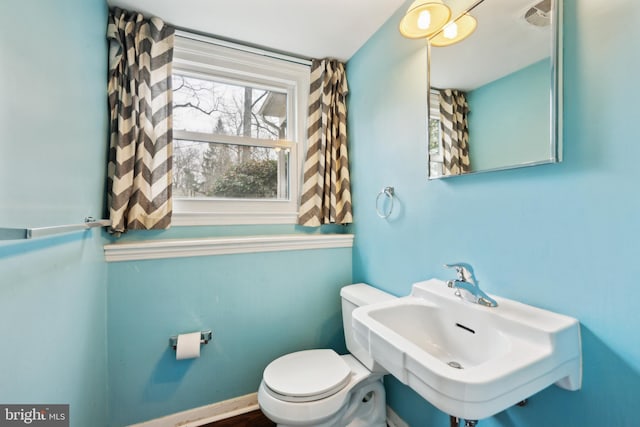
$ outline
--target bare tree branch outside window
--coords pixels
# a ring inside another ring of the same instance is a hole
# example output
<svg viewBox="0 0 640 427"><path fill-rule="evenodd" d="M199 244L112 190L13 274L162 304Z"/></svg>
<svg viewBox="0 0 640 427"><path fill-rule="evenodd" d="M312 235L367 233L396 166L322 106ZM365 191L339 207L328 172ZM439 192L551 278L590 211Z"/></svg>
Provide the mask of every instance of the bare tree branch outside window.
<svg viewBox="0 0 640 427"><path fill-rule="evenodd" d="M286 94L239 84L234 84L175 74L173 78L174 96L174 129L217 135L237 136L270 140L286 139ZM270 199L277 197L278 189L279 170L288 163L287 154L275 148L235 144L183 140L177 139L174 143L174 194L179 197L200 197Z"/></svg>

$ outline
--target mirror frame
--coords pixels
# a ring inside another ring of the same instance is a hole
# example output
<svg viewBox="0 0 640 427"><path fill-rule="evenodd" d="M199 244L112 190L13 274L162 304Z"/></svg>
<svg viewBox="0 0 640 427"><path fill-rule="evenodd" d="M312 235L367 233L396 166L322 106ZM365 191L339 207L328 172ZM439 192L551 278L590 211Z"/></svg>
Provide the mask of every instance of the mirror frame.
<svg viewBox="0 0 640 427"><path fill-rule="evenodd" d="M563 75L563 51L562 47L563 39L563 0L552 0L551 35L551 44L550 91L549 95L550 111L549 148L550 156L548 160L535 161L492 168L455 175L430 176L429 128L431 109L431 43L427 38L427 118L426 122L427 142L427 180L436 180L469 175L528 167L562 162L563 158ZM470 12L486 0L478 0L451 19L454 20L466 13Z"/></svg>

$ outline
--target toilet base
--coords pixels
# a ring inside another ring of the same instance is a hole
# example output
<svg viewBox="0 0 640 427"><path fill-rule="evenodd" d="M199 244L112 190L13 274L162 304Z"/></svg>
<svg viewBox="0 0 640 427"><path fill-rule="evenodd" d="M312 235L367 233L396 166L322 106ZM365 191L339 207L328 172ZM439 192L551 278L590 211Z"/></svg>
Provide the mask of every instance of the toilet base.
<svg viewBox="0 0 640 427"><path fill-rule="evenodd" d="M339 413L335 414L328 419L319 423L309 424L284 424L278 423L276 427L387 427L386 418L386 404L384 387L381 379L366 383L352 394L349 403L344 406Z"/></svg>
<svg viewBox="0 0 640 427"><path fill-rule="evenodd" d="M373 382L368 386L363 387L358 393L354 393L353 399L360 402L356 406L355 404L353 413L345 416L344 421L349 423L344 427L386 427L386 397L383 383L381 378Z"/></svg>

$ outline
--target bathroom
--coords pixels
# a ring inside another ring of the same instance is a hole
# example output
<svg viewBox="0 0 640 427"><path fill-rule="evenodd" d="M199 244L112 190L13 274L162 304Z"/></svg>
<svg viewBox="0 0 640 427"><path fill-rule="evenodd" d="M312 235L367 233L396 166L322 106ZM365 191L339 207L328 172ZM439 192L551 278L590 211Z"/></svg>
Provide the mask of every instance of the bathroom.
<svg viewBox="0 0 640 427"><path fill-rule="evenodd" d="M399 297L409 294L413 283L434 277L446 280L454 276L441 265L459 261L470 262L487 292L573 317L581 321L583 380L581 391L570 392L552 386L530 397L527 407L513 407L479 423L486 427L569 426L636 426L633 410L640 387L640 346L635 305L640 298L638 251L640 200L637 196L638 171L631 163L640 153L635 134L638 109L631 104L640 98L639 72L640 4L634 0L564 0L562 53L563 59L562 162L446 179L426 179L427 54L424 44L401 37L397 26L412 1L402 2L346 63L349 83L348 132L354 223L348 226L324 226L320 231L287 224L174 227L166 231L125 232L123 241L295 235L313 242L327 238L331 244L310 249L114 261L106 261L104 248L115 240L100 229L24 241L0 243L0 404L69 404L72 427L121 427L256 393L265 366L280 355L303 349L330 348L345 354L339 298L341 286L362 281ZM0 227L61 225L87 216L102 217L109 129L106 91L108 6L104 0L4 1L0 10L2 57L0 91L2 150L0 157ZM385 378L387 406L410 427L444 426L450 422L447 416L391 376ZM209 328L214 334L197 359L177 362L168 342L170 335ZM375 195L387 185L395 188L394 216L385 221L375 213Z"/></svg>

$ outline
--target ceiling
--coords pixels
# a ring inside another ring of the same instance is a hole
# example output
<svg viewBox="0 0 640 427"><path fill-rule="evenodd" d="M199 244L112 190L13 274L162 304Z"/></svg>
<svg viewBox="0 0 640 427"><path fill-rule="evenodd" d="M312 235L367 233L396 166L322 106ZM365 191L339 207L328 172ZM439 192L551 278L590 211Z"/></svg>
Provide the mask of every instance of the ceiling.
<svg viewBox="0 0 640 427"><path fill-rule="evenodd" d="M127 10L141 12L148 16L156 16L179 28L202 33L307 58L321 58L330 57L346 61L363 45L406 0L179 0L107 0L109 6L117 6Z"/></svg>
<svg viewBox="0 0 640 427"><path fill-rule="evenodd" d="M179 28L306 58L335 58L346 62L407 0L142 0L106 0L109 5L143 13L147 16L156 16ZM432 49L432 83L434 87L451 87L470 90L508 74L549 55L550 43L550 28L536 28L526 23L522 17L526 11L541 0L443 0L452 10L455 16L481 2L471 13L478 19L478 27L474 34L463 42L449 47Z"/></svg>
<svg viewBox="0 0 640 427"><path fill-rule="evenodd" d="M528 65L550 56L552 43L552 26L536 27L526 22L524 18L525 12L541 0L485 0L470 12L478 19L478 26L475 32L467 39L457 44L441 48L432 48L431 81L433 86L439 88L455 88L468 91L505 76Z"/></svg>

